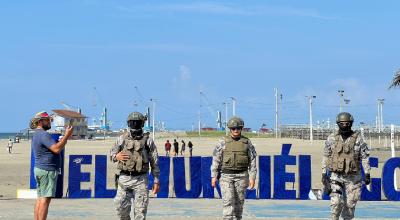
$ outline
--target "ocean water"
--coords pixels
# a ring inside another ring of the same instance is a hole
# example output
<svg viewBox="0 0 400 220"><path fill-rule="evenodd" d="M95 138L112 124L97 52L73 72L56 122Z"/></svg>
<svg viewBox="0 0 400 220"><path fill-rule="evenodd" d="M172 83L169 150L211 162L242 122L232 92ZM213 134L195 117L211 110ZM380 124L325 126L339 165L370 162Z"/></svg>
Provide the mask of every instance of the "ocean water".
<svg viewBox="0 0 400 220"><path fill-rule="evenodd" d="M17 134L18 133L0 133L0 139L9 139L10 137L14 138Z"/></svg>

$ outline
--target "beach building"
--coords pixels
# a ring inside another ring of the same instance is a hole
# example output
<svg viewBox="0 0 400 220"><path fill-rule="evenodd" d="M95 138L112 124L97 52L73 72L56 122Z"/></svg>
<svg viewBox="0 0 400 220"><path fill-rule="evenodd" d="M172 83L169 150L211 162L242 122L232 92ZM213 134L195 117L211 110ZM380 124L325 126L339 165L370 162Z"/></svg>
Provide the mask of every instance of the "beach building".
<svg viewBox="0 0 400 220"><path fill-rule="evenodd" d="M63 132L66 126L70 125L74 126L74 129L72 138L77 139L84 139L87 135L88 130L88 126L87 117L81 114L80 109L78 112L70 110L52 110L54 114L53 117L53 121L52 126L53 130L57 131L58 132Z"/></svg>

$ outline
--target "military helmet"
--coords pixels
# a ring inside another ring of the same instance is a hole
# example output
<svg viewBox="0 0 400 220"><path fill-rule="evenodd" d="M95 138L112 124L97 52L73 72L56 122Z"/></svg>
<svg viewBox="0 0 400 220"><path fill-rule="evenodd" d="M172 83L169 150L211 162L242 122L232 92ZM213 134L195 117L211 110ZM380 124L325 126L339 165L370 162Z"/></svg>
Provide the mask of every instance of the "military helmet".
<svg viewBox="0 0 400 220"><path fill-rule="evenodd" d="M229 128L233 128L238 127L243 128L244 126L244 121L239 117L235 116L233 117L228 121L227 126Z"/></svg>
<svg viewBox="0 0 400 220"><path fill-rule="evenodd" d="M354 122L354 118L353 117L350 113L346 112L342 112L338 114L336 118L336 123L343 122L349 122L353 123Z"/></svg>
<svg viewBox="0 0 400 220"><path fill-rule="evenodd" d="M129 114L127 120L128 121L146 121L147 119L144 115L139 112L133 112Z"/></svg>

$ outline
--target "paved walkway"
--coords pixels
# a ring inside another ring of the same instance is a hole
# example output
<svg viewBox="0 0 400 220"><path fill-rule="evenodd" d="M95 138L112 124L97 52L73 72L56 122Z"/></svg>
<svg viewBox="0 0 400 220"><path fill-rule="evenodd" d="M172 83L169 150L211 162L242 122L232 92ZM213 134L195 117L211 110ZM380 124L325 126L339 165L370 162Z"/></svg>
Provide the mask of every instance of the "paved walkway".
<svg viewBox="0 0 400 220"><path fill-rule="evenodd" d="M328 201L261 200L247 200L245 206L244 215L244 219L328 219L330 206ZM185 219L200 220L209 219L221 219L221 199L151 199L148 214L148 219L169 219L178 220ZM58 220L104 220L117 219L113 207L113 203L112 199L58 199L52 201L49 213L49 220L57 219ZM360 202L357 207L356 214L357 219L400 219L400 202ZM35 200L8 199L0 200L0 219L11 220L19 219L24 220L33 219L33 208Z"/></svg>

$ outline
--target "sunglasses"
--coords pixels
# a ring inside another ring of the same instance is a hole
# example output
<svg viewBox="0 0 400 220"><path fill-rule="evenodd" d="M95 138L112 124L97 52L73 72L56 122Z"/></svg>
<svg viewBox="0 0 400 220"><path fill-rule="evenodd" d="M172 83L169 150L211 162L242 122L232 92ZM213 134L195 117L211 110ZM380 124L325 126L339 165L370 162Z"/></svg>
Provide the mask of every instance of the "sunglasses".
<svg viewBox="0 0 400 220"><path fill-rule="evenodd" d="M128 127L130 127L132 129L139 129L143 127L144 122L140 120L131 120L129 121L128 122Z"/></svg>
<svg viewBox="0 0 400 220"><path fill-rule="evenodd" d="M233 131L236 130L242 130L242 128L240 127L234 127L232 128L229 129Z"/></svg>
<svg viewBox="0 0 400 220"><path fill-rule="evenodd" d="M54 121L53 118L44 118L42 119L41 120L41 121L45 121L52 122Z"/></svg>

